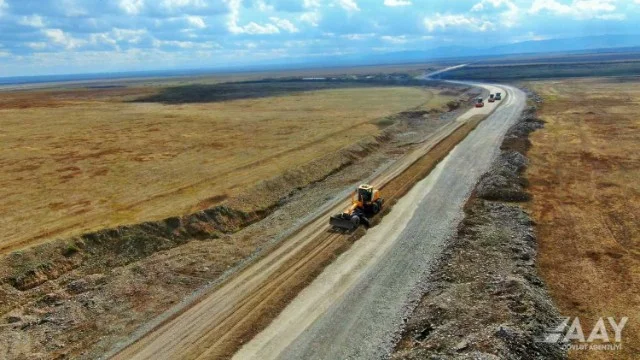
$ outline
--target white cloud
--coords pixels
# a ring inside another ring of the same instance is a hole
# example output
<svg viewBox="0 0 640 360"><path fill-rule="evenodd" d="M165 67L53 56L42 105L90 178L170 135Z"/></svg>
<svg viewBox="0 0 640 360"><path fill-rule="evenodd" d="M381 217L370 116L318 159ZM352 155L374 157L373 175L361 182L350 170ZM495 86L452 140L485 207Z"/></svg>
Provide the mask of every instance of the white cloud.
<svg viewBox="0 0 640 360"><path fill-rule="evenodd" d="M337 0L337 4L349 12L360 11L360 9L356 1L354 0Z"/></svg>
<svg viewBox="0 0 640 360"><path fill-rule="evenodd" d="M596 18L602 20L608 20L623 21L627 19L627 18L626 14L620 13L615 13L611 14L597 15Z"/></svg>
<svg viewBox="0 0 640 360"><path fill-rule="evenodd" d="M208 6L204 0L162 0L162 6L168 9L174 10L186 7L193 7L202 8Z"/></svg>
<svg viewBox="0 0 640 360"><path fill-rule="evenodd" d="M299 31L299 29L292 23L288 20L275 17L270 17L270 20L279 28L290 33L295 33Z"/></svg>
<svg viewBox="0 0 640 360"><path fill-rule="evenodd" d="M106 44L115 47L117 47L117 41L110 36L106 33L95 33L90 35L89 40L90 38L90 43L95 44Z"/></svg>
<svg viewBox="0 0 640 360"><path fill-rule="evenodd" d="M304 0L303 3L303 7L306 9L311 9L318 8L322 5L321 4L320 0ZM636 0L639 1L640 1L640 0Z"/></svg>
<svg viewBox="0 0 640 360"><path fill-rule="evenodd" d="M486 9L486 8L490 6L496 9L504 6L508 8L517 8L517 6L510 0L482 0L476 4L472 7L471 11L482 11Z"/></svg>
<svg viewBox="0 0 640 360"><path fill-rule="evenodd" d="M271 12L275 10L273 6L268 4L263 0L257 0L255 4L259 11L264 12Z"/></svg>
<svg viewBox="0 0 640 360"><path fill-rule="evenodd" d="M32 49L37 50L41 50L47 48L47 44L44 42L29 42L31 43L27 43L27 46Z"/></svg>
<svg viewBox="0 0 640 360"><path fill-rule="evenodd" d="M130 15L135 15L139 13L141 13L140 12L144 6L144 0L120 0L118 4L121 10Z"/></svg>
<svg viewBox="0 0 640 360"><path fill-rule="evenodd" d="M298 48L307 47L313 44L315 42L312 40L298 40L294 41L286 41L284 44L285 47L290 48Z"/></svg>
<svg viewBox="0 0 640 360"><path fill-rule="evenodd" d="M183 49L189 49L193 48L198 44L193 42L187 41L166 41L155 39L153 41L153 46L157 48L162 46L177 47Z"/></svg>
<svg viewBox="0 0 640 360"><path fill-rule="evenodd" d="M384 0L384 5L390 7L408 6L412 5L412 2L407 0Z"/></svg>
<svg viewBox="0 0 640 360"><path fill-rule="evenodd" d="M381 39L384 41L389 42L395 44L402 44L407 42L408 41L406 37L407 36L401 35L403 36L381 36Z"/></svg>
<svg viewBox="0 0 640 360"><path fill-rule="evenodd" d="M62 46L69 50L79 47L87 43L85 40L77 39L65 33L60 29L47 29L43 31L44 35L54 44Z"/></svg>
<svg viewBox="0 0 640 360"><path fill-rule="evenodd" d="M485 32L484 31L495 29L495 25L491 22L478 18L467 16L460 14L453 15L436 13L434 17L428 17L424 19L424 24L429 32L433 32L437 30L443 30L455 28L461 28L469 30Z"/></svg>
<svg viewBox="0 0 640 360"><path fill-rule="evenodd" d="M277 34L281 32L278 27L272 24L267 24L263 25L251 22L246 25L240 26L234 23L229 27L229 31L234 34L264 35L269 34Z"/></svg>
<svg viewBox="0 0 640 360"><path fill-rule="evenodd" d="M208 41L204 43L200 43L200 47L204 49L212 49L216 48L217 49L221 49L222 47L221 45L215 42L211 41Z"/></svg>
<svg viewBox="0 0 640 360"><path fill-rule="evenodd" d="M82 5L87 5L85 4L81 5L81 2L77 0L60 0L60 6L65 12L66 16L71 17L80 17L89 15L89 11Z"/></svg>
<svg viewBox="0 0 640 360"><path fill-rule="evenodd" d="M321 19L322 18L320 12L316 11L311 11L313 12L307 12L303 13L300 17L300 21L307 23L314 27L318 26Z"/></svg>
<svg viewBox="0 0 640 360"><path fill-rule="evenodd" d="M574 0L569 4L564 4L554 0L535 0L528 11L532 14L547 13L562 16L569 16L574 18L583 20L588 19L617 20L623 20L627 17L620 13L614 13L616 10L616 0Z"/></svg>
<svg viewBox="0 0 640 360"><path fill-rule="evenodd" d="M364 40L372 37L376 35L373 33L355 33L353 34L348 34L342 35L342 37L351 40Z"/></svg>
<svg viewBox="0 0 640 360"><path fill-rule="evenodd" d="M549 12L561 15L565 15L572 14L573 10L571 6L560 3L554 0L535 0L530 8L529 12L533 14L537 14L543 11L549 11Z"/></svg>
<svg viewBox="0 0 640 360"><path fill-rule="evenodd" d="M146 29L129 29L113 28L111 33L115 40L119 42L125 42L135 44L140 42L148 33Z"/></svg>
<svg viewBox="0 0 640 360"><path fill-rule="evenodd" d="M23 16L18 22L22 25L29 26L39 28L41 28L45 26L44 22L41 16L37 15L33 15L31 16Z"/></svg>
<svg viewBox="0 0 640 360"><path fill-rule="evenodd" d="M196 16L187 16L187 22L193 27L201 29L206 28L206 24L204 21L202 17Z"/></svg>
<svg viewBox="0 0 640 360"><path fill-rule="evenodd" d="M254 49L258 47L258 46L259 45L254 42L246 42L244 43L239 45L239 46L243 46L248 49Z"/></svg>
<svg viewBox="0 0 640 360"><path fill-rule="evenodd" d="M239 24L240 14L240 10L242 6L242 0L226 0L229 8L229 13L227 23L227 28L230 33L235 34L264 35L280 33L280 27L271 23L263 24L259 24L255 22L251 22L243 26ZM297 30L294 25L287 20L279 21L284 30L288 31L293 29ZM278 18L274 19L283 20Z"/></svg>
<svg viewBox="0 0 640 360"><path fill-rule="evenodd" d="M152 44L155 48L168 47L172 47L182 49L208 50L214 49L218 49L222 48L219 44L209 41L202 43L199 42L185 41L165 40L153 39Z"/></svg>
<svg viewBox="0 0 640 360"><path fill-rule="evenodd" d="M518 25L520 22L520 10L514 2L510 0L482 0L475 4L471 9L472 12L481 12L499 9L504 9L498 15L499 21L500 19L500 24L506 27L512 27Z"/></svg>

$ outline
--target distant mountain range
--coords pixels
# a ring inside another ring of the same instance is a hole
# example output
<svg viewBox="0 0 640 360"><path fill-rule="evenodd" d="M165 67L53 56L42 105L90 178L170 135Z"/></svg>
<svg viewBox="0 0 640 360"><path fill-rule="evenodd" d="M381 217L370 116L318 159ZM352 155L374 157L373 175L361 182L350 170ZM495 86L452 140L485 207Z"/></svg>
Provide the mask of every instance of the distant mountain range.
<svg viewBox="0 0 640 360"><path fill-rule="evenodd" d="M433 61L445 61L454 63L491 61L498 62L507 56L511 59L518 58L523 61L535 54L536 58L546 58L550 61L565 61L558 54L578 55L582 53L618 53L607 57L613 59L625 58L640 59L640 35L604 35L597 36L529 41L493 46L478 47L450 46L421 50L380 53L367 53L336 56L290 59L285 64L281 58L252 65L240 64L233 66L204 69L176 69L111 73L35 76L0 78L0 85L51 82L144 77L192 76L230 72L286 70L326 67L335 67L413 63L421 63Z"/></svg>
<svg viewBox="0 0 640 360"><path fill-rule="evenodd" d="M535 41L528 41L512 44L499 46L489 49L495 53L502 54L538 53L553 52L558 52L579 51L599 49L625 48L636 47L640 47L640 36L636 35L605 35L599 36L582 37L565 39L555 39Z"/></svg>
<svg viewBox="0 0 640 360"><path fill-rule="evenodd" d="M291 60L285 64L280 60L274 60L243 68L249 70L282 70L295 68L332 67L364 65L375 65L405 63L417 63L438 60L447 60L463 62L472 62L499 57L521 55L561 53L567 53L574 54L600 52L635 52L640 53L640 35L604 35L597 36L529 41L494 46L478 47L456 46L437 47L431 49L381 53L369 53L319 57L308 59Z"/></svg>
<svg viewBox="0 0 640 360"><path fill-rule="evenodd" d="M441 59L479 59L504 55L514 55L558 53L603 52L640 52L640 36L632 35L605 35L601 36L580 37L574 38L527 41L490 47L479 48L460 46L437 47L432 49L415 51L406 51L364 56L349 56L338 59L333 58L332 62L344 61L350 63L357 62L380 63L418 62Z"/></svg>

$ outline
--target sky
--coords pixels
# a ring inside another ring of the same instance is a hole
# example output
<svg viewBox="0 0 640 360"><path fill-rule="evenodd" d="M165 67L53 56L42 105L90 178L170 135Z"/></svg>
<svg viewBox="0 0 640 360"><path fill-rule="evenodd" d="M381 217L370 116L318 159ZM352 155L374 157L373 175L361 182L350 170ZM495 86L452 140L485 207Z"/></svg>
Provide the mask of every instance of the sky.
<svg viewBox="0 0 640 360"><path fill-rule="evenodd" d="M493 45L525 41L607 34L640 34L640 0L297 0L0 0L0 76L11 76L223 67L249 65L276 61L283 63L353 54L364 55L452 46L488 47Z"/></svg>

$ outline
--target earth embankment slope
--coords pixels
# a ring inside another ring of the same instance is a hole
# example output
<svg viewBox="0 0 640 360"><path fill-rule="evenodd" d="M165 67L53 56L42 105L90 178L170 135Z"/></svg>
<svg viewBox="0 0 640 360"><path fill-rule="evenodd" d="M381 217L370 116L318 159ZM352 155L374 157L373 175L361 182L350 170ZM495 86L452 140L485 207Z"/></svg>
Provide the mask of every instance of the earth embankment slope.
<svg viewBox="0 0 640 360"><path fill-rule="evenodd" d="M424 101L420 106L372 121L378 135L369 136L335 152L326 153L303 166L289 171L281 168L282 175L260 182L243 194L216 200L223 203L190 215L100 231L69 239L63 239L13 253L2 260L2 314L12 321L0 330L0 339L9 356L29 356L36 353L94 358L125 338L142 324L174 305L194 290L237 271L279 240L284 231L304 223L310 209L326 203L361 179L369 177L410 149L420 145L421 140L440 127L451 123L451 116L443 99L449 97L464 102L474 94L463 95L464 89L443 89L448 95L432 97L420 90ZM27 329L18 338L16 330L23 327Z"/></svg>

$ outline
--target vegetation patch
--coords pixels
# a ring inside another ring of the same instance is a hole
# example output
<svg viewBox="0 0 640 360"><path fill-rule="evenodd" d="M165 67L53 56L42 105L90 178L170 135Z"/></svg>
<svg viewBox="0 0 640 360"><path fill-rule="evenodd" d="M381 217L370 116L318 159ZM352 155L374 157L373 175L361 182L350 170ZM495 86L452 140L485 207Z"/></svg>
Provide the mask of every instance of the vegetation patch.
<svg viewBox="0 0 640 360"><path fill-rule="evenodd" d="M535 79L558 78L604 76L619 76L640 75L640 61L618 61L583 63L519 64L497 65L473 65L453 70L440 75L443 79L501 81L510 81L526 79Z"/></svg>

